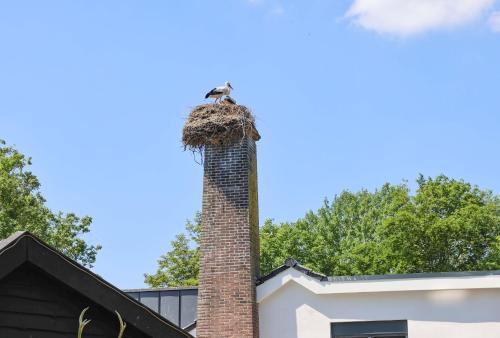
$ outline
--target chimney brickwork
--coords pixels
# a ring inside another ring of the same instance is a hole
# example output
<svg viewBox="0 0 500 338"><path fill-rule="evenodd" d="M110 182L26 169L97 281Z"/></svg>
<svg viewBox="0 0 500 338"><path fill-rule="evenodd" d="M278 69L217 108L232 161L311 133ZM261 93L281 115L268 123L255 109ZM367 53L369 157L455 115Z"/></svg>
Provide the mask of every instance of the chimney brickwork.
<svg viewBox="0 0 500 338"><path fill-rule="evenodd" d="M256 295L256 280L259 274L259 241L256 146L255 141L246 137L240 142L228 145L206 145L204 157L203 201L202 214L201 259L198 304L197 338L258 338L259 334Z"/></svg>

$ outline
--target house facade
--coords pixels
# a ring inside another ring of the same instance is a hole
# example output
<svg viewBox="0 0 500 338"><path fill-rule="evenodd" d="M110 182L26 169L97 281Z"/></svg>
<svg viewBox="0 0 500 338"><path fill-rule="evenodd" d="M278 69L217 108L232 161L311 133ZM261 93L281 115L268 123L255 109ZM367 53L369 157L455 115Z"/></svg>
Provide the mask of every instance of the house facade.
<svg viewBox="0 0 500 338"><path fill-rule="evenodd" d="M342 277L327 277L307 269L292 260L288 260L285 264L268 275L261 278L257 287L257 299L259 318L259 337L264 338L355 338L382 337L441 338L445 337L464 338L477 337L500 338L500 271L464 272ZM191 314L196 319L196 303L191 302L188 309L175 300L170 303L161 297L167 297L176 290L170 289L130 290L141 301L151 304L153 309L158 310L174 322L179 315L177 311ZM183 326L196 336L196 320ZM190 295L197 293L197 288L189 288ZM183 287L179 292L187 292Z"/></svg>
<svg viewBox="0 0 500 338"><path fill-rule="evenodd" d="M327 277L315 274L295 263L290 263L258 286L260 338L286 337L290 338L397 337L424 338L436 338L451 337L456 338L477 337L500 338L500 271L445 273L343 277Z"/></svg>

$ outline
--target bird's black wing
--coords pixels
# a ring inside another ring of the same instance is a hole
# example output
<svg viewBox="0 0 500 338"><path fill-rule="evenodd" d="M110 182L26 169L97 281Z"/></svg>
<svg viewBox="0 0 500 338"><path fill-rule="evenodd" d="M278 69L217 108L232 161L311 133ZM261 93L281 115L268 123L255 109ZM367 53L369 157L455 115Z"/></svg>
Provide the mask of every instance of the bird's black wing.
<svg viewBox="0 0 500 338"><path fill-rule="evenodd" d="M220 91L216 89L218 88L213 88L211 91L206 94L205 99L209 98L212 95L219 94L223 93Z"/></svg>

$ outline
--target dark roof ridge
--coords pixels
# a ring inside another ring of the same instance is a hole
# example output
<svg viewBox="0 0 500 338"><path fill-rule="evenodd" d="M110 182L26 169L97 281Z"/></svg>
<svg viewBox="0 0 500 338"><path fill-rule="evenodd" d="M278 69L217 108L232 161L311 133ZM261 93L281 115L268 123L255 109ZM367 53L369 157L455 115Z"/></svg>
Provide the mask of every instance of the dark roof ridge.
<svg viewBox="0 0 500 338"><path fill-rule="evenodd" d="M186 286L182 287L162 287L144 288L140 288L122 289L122 291L127 292L143 292L160 291L158 292L164 291L168 291L197 290L199 286Z"/></svg>
<svg viewBox="0 0 500 338"><path fill-rule="evenodd" d="M282 272L290 268L292 268L305 274L321 281L327 280L327 276L320 273L314 271L306 267L301 265L298 261L293 258L289 257L285 261L283 265L273 270L266 275L259 277L257 281L257 285L261 284L272 278Z"/></svg>
<svg viewBox="0 0 500 338"><path fill-rule="evenodd" d="M16 240L20 239L23 235L32 235L27 231L17 231L13 233L6 238L2 239L0 239L0 252L7 248L9 246L15 245L16 241Z"/></svg>
<svg viewBox="0 0 500 338"><path fill-rule="evenodd" d="M273 270L266 275L260 277L257 281L258 286L282 272L290 268L292 268L316 279L322 282L331 282L335 283L348 282L370 281L383 280L409 279L428 278L443 278L466 277L472 277L496 275L500 275L500 270L467 271L455 272L427 272L419 273L397 274L371 275L343 276L326 276L301 265L294 258L287 258L283 265Z"/></svg>
<svg viewBox="0 0 500 338"><path fill-rule="evenodd" d="M95 301L112 312L118 308L125 321L129 322L140 330L155 337L170 337L175 332L187 338L193 338L189 333L179 328L168 320L151 310L99 276L27 231L19 231L0 241L0 260L2 267L0 271L0 279L7 275L16 268L26 262L33 264L60 281L73 288L85 296ZM130 314L140 311L144 322L134 320L136 316ZM106 294L110 297L103 297L103 288L111 290ZM69 274L75 275L79 278L72 278ZM74 284L80 283L80 289Z"/></svg>
<svg viewBox="0 0 500 338"><path fill-rule="evenodd" d="M364 281L381 280L404 279L438 278L470 277L474 277L496 275L500 275L500 270L484 270L480 271L466 271L444 272L424 272L418 273L396 274L372 275L343 276L330 276L326 278L330 282L337 282Z"/></svg>

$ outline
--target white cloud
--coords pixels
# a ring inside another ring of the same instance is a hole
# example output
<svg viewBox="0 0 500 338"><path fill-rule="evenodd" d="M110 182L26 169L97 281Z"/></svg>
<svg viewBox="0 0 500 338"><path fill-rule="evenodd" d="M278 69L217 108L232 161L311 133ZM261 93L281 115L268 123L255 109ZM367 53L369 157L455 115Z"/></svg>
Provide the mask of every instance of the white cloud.
<svg viewBox="0 0 500 338"><path fill-rule="evenodd" d="M472 21L480 17L496 0L354 0L354 2L348 11L346 16L352 19L357 24L364 28L378 32L402 36L408 36L440 28L446 28L459 26Z"/></svg>
<svg viewBox="0 0 500 338"><path fill-rule="evenodd" d="M495 11L497 12L493 12L490 17L488 22L491 29L495 32L500 33L500 11Z"/></svg>

